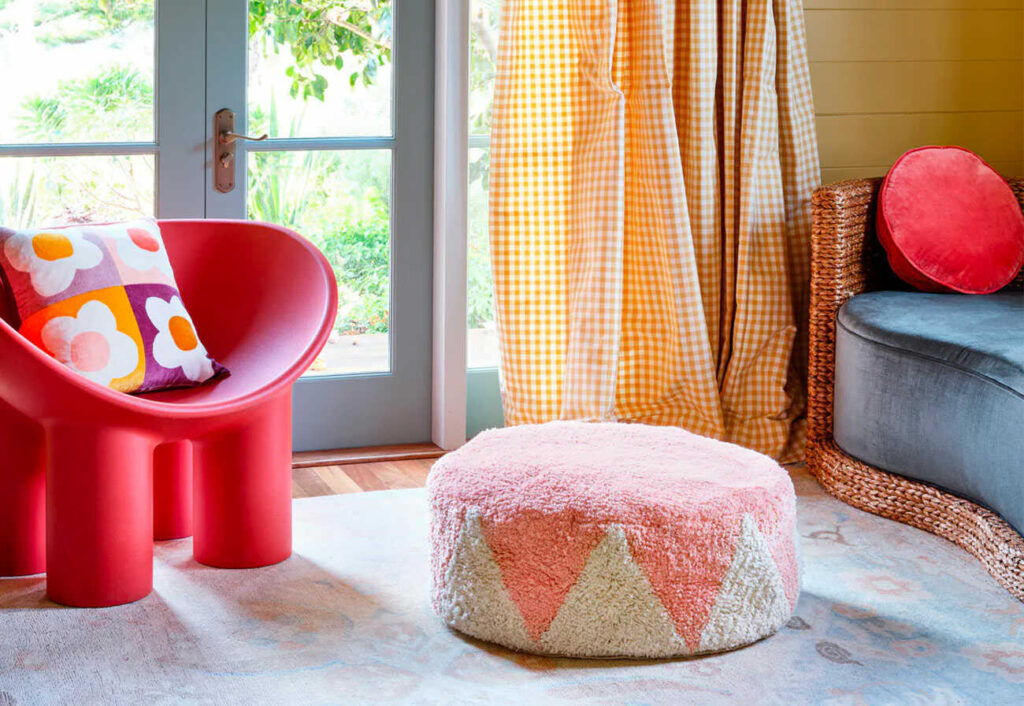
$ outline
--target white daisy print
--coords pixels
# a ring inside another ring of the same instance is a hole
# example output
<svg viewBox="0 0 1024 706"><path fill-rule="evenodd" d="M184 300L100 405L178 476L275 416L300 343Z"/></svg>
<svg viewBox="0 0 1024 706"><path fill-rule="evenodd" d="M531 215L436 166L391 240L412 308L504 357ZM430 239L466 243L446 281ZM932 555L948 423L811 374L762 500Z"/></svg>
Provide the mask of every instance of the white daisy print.
<svg viewBox="0 0 1024 706"><path fill-rule="evenodd" d="M85 239L83 233L76 229L44 231L20 231L13 234L5 243L5 255L14 267L20 271L29 274L32 286L40 296L49 297L59 294L69 287L78 271L90 269L100 264L103 258L102 252L97 245Z"/></svg>
<svg viewBox="0 0 1024 706"><path fill-rule="evenodd" d="M180 367L187 378L194 382L203 382L214 376L213 364L199 340L192 321L179 297L175 296L168 302L156 297L151 297L146 300L145 308L148 316L158 332L153 341L152 352L154 360L161 366L172 370Z"/></svg>
<svg viewBox="0 0 1024 706"><path fill-rule="evenodd" d="M170 278L174 276L157 224L147 221L125 224L124 234L118 234L115 241L118 255L125 264L135 270L145 272L155 268Z"/></svg>
<svg viewBox="0 0 1024 706"><path fill-rule="evenodd" d="M56 317L45 324L41 332L41 338L44 346L56 359L84 377L103 386L110 386L112 380L128 376L137 368L139 360L138 346L133 338L117 330L116 318L107 305L97 301L90 301L81 307L77 315Z"/></svg>

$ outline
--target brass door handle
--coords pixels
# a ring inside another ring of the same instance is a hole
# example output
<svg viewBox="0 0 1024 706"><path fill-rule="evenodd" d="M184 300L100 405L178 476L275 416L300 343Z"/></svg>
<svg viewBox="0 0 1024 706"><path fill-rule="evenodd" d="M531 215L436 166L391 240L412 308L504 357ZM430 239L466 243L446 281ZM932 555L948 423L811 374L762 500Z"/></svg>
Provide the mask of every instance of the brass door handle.
<svg viewBox="0 0 1024 706"><path fill-rule="evenodd" d="M219 140L221 144L231 144L238 140L259 141L263 141L268 139L268 134L264 134L258 137L249 136L236 133L225 130L219 133Z"/></svg>

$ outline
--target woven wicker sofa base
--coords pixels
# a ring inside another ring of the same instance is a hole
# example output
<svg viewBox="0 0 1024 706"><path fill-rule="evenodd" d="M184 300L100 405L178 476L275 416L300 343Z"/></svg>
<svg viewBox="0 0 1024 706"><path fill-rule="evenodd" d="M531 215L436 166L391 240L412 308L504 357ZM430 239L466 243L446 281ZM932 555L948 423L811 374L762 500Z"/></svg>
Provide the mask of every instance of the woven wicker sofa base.
<svg viewBox="0 0 1024 706"><path fill-rule="evenodd" d="M868 466L845 454L832 439L825 441L809 441L806 448L807 467L829 493L842 501L859 509L933 533L955 543L979 559L991 575L1018 599L1024 601L1024 539L1007 523L996 514L978 505L930 486Z"/></svg>

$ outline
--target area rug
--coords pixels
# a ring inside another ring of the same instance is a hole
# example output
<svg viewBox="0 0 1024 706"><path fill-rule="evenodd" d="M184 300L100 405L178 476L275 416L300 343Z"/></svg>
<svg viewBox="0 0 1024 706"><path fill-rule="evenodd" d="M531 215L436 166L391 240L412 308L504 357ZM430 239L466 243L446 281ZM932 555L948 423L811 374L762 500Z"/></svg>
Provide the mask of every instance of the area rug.
<svg viewBox="0 0 1024 706"><path fill-rule="evenodd" d="M1010 597L965 552L937 537L855 510L827 497L804 471L796 470L800 541L803 557L803 590L795 616L778 634L752 646L717 656L655 662L589 661L526 656L463 638L445 629L428 608L427 503L421 489L297 500L295 504L295 554L288 562L260 570L228 571L206 568L192 561L189 539L158 544L154 594L137 603L105 610L64 609L44 599L44 578L0 579L0 706L139 704L516 704L1020 704L1024 695L1024 606Z"/></svg>

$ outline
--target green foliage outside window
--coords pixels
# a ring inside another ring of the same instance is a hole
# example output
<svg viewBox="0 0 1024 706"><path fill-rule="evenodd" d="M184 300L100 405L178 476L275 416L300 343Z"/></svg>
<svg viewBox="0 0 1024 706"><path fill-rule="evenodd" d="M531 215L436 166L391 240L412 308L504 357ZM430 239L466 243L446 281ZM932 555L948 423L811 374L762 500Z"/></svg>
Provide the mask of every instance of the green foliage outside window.
<svg viewBox="0 0 1024 706"><path fill-rule="evenodd" d="M249 156L248 212L251 218L293 228L311 240L326 256L334 268L339 285L339 313L336 326L337 333L383 333L388 331L390 295L389 229L390 162L387 155L377 152L304 151L254 153ZM280 134L276 107L272 101L269 112L257 111L251 118L255 130ZM299 134L299 123L292 123L286 130L287 137Z"/></svg>
<svg viewBox="0 0 1024 706"><path fill-rule="evenodd" d="M273 53L289 52L294 60L286 72L291 80L291 96L322 100L330 82L322 70L329 67L339 71L348 70L348 83L353 86L360 82L366 85L372 84L380 66L391 61L391 0L249 0L249 37L259 37L270 43Z"/></svg>
<svg viewBox="0 0 1024 706"><path fill-rule="evenodd" d="M111 65L102 68L97 74L85 79L60 81L56 93L45 96L33 96L23 101L18 116L18 136L38 142L85 141L109 140L114 141L146 140L152 133L153 88L150 81L136 69L129 66Z"/></svg>

